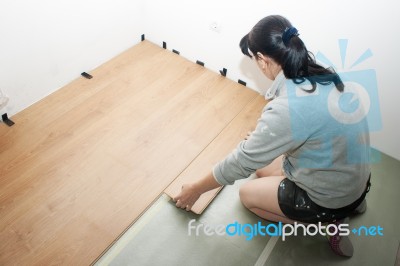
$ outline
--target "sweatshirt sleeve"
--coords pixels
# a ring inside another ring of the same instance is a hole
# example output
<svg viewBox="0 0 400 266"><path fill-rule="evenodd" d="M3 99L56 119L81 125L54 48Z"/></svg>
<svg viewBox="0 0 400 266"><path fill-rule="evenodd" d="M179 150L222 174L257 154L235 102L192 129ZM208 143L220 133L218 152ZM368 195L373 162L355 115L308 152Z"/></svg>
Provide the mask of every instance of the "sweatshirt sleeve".
<svg viewBox="0 0 400 266"><path fill-rule="evenodd" d="M264 107L262 114L257 123L256 129L252 133L249 139L241 141L233 152L232 152L223 160L213 167L213 174L217 182L222 185L232 184L237 180L246 178L257 170L266 166L281 155L292 149L294 143L291 132L290 119L289 111L287 105L273 100Z"/></svg>

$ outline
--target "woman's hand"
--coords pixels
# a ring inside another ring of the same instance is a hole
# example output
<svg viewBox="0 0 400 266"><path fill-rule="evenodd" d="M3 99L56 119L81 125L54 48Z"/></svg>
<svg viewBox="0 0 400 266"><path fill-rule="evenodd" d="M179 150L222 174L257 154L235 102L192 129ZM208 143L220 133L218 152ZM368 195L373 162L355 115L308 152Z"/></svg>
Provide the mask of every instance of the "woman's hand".
<svg viewBox="0 0 400 266"><path fill-rule="evenodd" d="M190 211L193 206L197 200L198 200L202 193L199 192L195 184L184 184L181 191L179 195L173 198L173 201L176 202L176 206L183 209L186 209L186 211Z"/></svg>
<svg viewBox="0 0 400 266"><path fill-rule="evenodd" d="M190 211L193 206L202 194L213 189L217 188L221 186L215 179L212 173L210 172L206 175L200 179L196 182L191 184L184 184L181 191L179 195L173 198L173 201L176 202L176 206L183 209Z"/></svg>

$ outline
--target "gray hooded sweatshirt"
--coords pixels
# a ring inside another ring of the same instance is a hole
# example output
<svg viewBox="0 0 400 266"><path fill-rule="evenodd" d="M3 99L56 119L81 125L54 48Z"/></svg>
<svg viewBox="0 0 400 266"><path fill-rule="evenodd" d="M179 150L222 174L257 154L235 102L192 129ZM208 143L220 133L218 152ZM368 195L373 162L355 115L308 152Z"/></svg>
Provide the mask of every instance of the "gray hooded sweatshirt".
<svg viewBox="0 0 400 266"><path fill-rule="evenodd" d="M365 188L370 172L369 160L370 153L368 127L361 101L357 110L351 109L352 100L348 102L350 111L341 111L341 97L347 92L354 92L346 83L344 93L339 92L333 84L329 85L317 84L317 89L313 92L305 92L311 88L311 84L306 81L300 84L295 84L292 80L286 79L281 71L266 94L266 98L271 100L265 106L254 130L249 138L240 142L235 150L213 168L213 175L217 182L222 185L234 184L235 180L246 178L259 169L268 165L279 156L284 155L282 168L285 176L307 192L310 198L318 205L329 208L339 208L351 204L361 196Z"/></svg>

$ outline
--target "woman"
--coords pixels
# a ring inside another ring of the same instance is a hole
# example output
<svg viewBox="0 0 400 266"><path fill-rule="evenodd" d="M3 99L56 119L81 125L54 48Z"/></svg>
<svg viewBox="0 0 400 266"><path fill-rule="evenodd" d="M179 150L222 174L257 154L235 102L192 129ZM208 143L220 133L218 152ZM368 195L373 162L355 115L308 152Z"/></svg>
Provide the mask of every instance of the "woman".
<svg viewBox="0 0 400 266"><path fill-rule="evenodd" d="M214 167L213 171L193 184L184 185L180 194L174 198L177 207L190 210L202 193L223 185L232 184L239 179L246 178L255 172L258 178L248 182L240 188L240 198L245 207L259 216L269 221L289 223L296 221L307 223L340 223L353 212L364 212L366 207L365 196L369 189L370 168L368 163L369 159L369 138L366 118L349 126L345 123L340 123L340 119L332 106L346 89L342 81L333 69L320 66L307 50L297 31L286 18L274 14L259 21L247 35L242 38L240 46L243 53L254 59L265 76L274 82L265 97L270 100L264 109L255 129L248 138L241 142L234 151ZM328 240L334 252L343 256L353 256L353 247L347 237L336 235Z"/></svg>

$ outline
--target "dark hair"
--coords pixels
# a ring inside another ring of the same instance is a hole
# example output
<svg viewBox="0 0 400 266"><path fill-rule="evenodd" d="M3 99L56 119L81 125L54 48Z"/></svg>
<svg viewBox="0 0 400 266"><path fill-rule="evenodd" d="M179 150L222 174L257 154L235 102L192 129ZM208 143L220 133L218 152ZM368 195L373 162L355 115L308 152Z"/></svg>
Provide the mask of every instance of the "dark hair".
<svg viewBox="0 0 400 266"><path fill-rule="evenodd" d="M272 15L264 18L257 23L250 32L241 39L240 46L242 53L252 58L251 52L256 58L258 52L271 58L282 67L285 77L293 80L297 85L308 79L312 85L312 90L306 90L312 93L316 88L316 83L327 85L333 82L338 90L342 92L345 87L339 76L332 67L325 68L317 63L313 54L308 51L302 40L298 37L297 30L291 31L290 35L285 37L285 43L283 39L283 35L289 29L293 29L291 23L284 17L277 15Z"/></svg>

